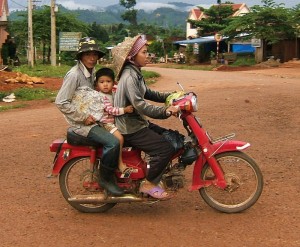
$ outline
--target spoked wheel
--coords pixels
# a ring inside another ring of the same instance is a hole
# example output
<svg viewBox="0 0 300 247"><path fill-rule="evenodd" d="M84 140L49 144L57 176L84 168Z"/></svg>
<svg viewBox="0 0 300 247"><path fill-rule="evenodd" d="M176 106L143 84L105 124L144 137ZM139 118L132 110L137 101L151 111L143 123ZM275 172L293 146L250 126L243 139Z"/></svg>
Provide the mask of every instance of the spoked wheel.
<svg viewBox="0 0 300 247"><path fill-rule="evenodd" d="M211 207L219 211L227 213L235 213L243 211L251 207L257 201L261 194L263 189L263 177L260 169L253 159L244 153L236 151L237 152L228 152L215 155L216 159L224 173L227 186L224 190L213 185L206 187L202 187L199 191L204 201ZM214 180L215 176L210 166L206 163L202 171L201 178L204 180Z"/></svg>
<svg viewBox="0 0 300 247"><path fill-rule="evenodd" d="M95 167L92 165L90 163L89 157L80 157L71 160L64 166L60 174L59 179L60 188L62 193L64 197L71 206L78 210L82 212L91 213L99 213L104 212L110 209L116 205L116 203L90 204L81 204L76 202L72 202L68 200L69 198L80 195L90 195L104 193L98 186L98 165L100 164L100 160L95 163L99 164Z"/></svg>

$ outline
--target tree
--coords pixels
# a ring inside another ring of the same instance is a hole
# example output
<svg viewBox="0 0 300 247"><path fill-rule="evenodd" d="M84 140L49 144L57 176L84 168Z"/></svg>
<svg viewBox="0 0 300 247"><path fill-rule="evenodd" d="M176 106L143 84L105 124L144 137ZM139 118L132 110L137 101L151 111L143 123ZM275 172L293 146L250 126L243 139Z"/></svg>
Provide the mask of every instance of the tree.
<svg viewBox="0 0 300 247"><path fill-rule="evenodd" d="M45 5L36 10L33 11L33 17L32 15L33 23L33 38L35 46L42 46L43 62L50 61L51 30L50 7ZM61 12L57 12L56 17L56 23L57 37L59 37L59 32L82 32L84 36L88 33L89 27L83 22L79 21L75 15L70 13ZM28 20L26 12L20 13L20 19L9 23L9 29L16 39L17 45L25 41L24 47L28 47L26 45L28 34Z"/></svg>
<svg viewBox="0 0 300 247"><path fill-rule="evenodd" d="M90 32L89 30L88 36L94 37L97 40L103 42L101 43L105 43L109 41L109 36L106 30L100 25L95 22L89 25Z"/></svg>
<svg viewBox="0 0 300 247"><path fill-rule="evenodd" d="M293 12L289 9L284 8L281 4L275 4L273 0L262 0L263 6L259 6L257 5L252 7L251 12L242 16L235 17L226 28L222 31L224 35L228 36L232 38L242 33L248 33L253 37L261 39L268 44L273 44L278 42L281 40L288 39L294 37L295 29L293 26L294 21L291 17L293 16Z"/></svg>
<svg viewBox="0 0 300 247"><path fill-rule="evenodd" d="M293 27L296 35L299 34L300 34L300 4L296 5L293 9L292 7L290 18L291 18L291 22L293 23Z"/></svg>
<svg viewBox="0 0 300 247"><path fill-rule="evenodd" d="M127 10L121 16L123 20L127 21L132 25L137 26L137 10L134 9L134 7L136 4L136 0L120 0L120 5L125 7Z"/></svg>
<svg viewBox="0 0 300 247"><path fill-rule="evenodd" d="M199 30L199 35L201 36L205 36L214 34L221 31L222 30L229 24L232 18L231 16L234 12L231 5L227 4L217 4L219 5L214 5L212 6L208 9L203 9L202 7L202 10L207 17L199 21L195 20L187 20L194 26Z"/></svg>

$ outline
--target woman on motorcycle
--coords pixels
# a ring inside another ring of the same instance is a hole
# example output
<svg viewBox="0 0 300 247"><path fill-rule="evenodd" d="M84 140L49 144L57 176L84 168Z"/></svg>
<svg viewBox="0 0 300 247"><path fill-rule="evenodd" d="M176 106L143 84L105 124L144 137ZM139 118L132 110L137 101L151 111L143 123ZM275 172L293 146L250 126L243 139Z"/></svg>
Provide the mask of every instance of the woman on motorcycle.
<svg viewBox="0 0 300 247"><path fill-rule="evenodd" d="M165 169L174 152L173 147L164 137L158 133L160 128L159 126L149 123L146 117L157 119L167 119L170 115L178 113L178 109L173 106L168 107L162 106L158 106L150 104L146 100L163 103L170 94L154 91L148 88L141 73L141 68L147 65L147 41L139 35L133 38L127 38L124 42L112 49L113 60L117 79L119 78L118 88L115 96L114 103L115 107L124 107L131 104L134 108L133 113L128 114L116 117L116 123L117 127L124 137L126 143L143 151L151 157L148 163L148 172L145 181L141 184L140 191L153 197L159 199L166 199L170 197L168 193L158 186Z"/></svg>
<svg viewBox="0 0 300 247"><path fill-rule="evenodd" d="M106 189L110 193L117 196L120 196L124 194L123 190L116 184L114 177L114 172L118 166L118 161L120 146L118 139L104 128L98 125L95 120L94 117L83 111L79 111L72 101L75 92L77 88L85 86L90 88L94 88L95 74L95 65L100 58L104 56L104 53L100 51L98 46L93 38L85 37L80 40L77 55L77 64L69 70L64 78L62 86L57 95L55 103L73 129L75 133L86 137L92 141L101 145L103 145L103 154L101 159L99 183L101 187Z"/></svg>

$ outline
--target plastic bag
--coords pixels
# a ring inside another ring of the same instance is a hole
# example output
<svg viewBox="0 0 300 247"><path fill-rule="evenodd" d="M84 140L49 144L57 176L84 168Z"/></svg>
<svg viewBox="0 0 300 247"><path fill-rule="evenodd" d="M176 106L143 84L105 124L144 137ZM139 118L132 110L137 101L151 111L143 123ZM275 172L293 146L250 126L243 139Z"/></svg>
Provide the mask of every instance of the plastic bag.
<svg viewBox="0 0 300 247"><path fill-rule="evenodd" d="M184 135L180 134L178 131L169 129L169 130L164 131L162 134L163 135L165 139L169 141L173 147L175 152L176 152L182 148L183 148L184 144Z"/></svg>
<svg viewBox="0 0 300 247"><path fill-rule="evenodd" d="M171 106L173 101L181 97L185 94L183 91L178 91L176 92L175 92L169 95L166 100L165 103L166 106Z"/></svg>

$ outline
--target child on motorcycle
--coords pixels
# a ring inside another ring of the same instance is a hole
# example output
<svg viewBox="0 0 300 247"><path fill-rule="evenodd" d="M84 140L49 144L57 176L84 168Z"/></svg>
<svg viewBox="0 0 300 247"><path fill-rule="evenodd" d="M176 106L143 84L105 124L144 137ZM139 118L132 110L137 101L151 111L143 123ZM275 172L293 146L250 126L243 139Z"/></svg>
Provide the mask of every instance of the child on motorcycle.
<svg viewBox="0 0 300 247"><path fill-rule="evenodd" d="M109 68L100 68L96 73L95 88L99 93L103 100L103 105L104 109L103 116L100 120L100 124L108 131L116 137L120 142L120 151L118 169L122 172L121 178L129 177L132 172L137 172L137 169L131 168L133 167L128 167L123 163L122 158L122 148L124 143L124 139L122 135L118 130L114 123L115 123L114 116L122 115L128 113L133 113L133 106L131 105L127 106L123 108L113 107L113 92L115 89L114 85L115 79L114 72Z"/></svg>
<svg viewBox="0 0 300 247"><path fill-rule="evenodd" d="M85 112L91 115L95 121L100 125L98 126L104 127L107 131L115 136L119 140L120 144L120 152L118 162L118 168L121 173L121 177L125 178L129 177L132 172L137 172L137 169L134 169L125 165L122 160L122 149L124 141L123 137L116 127L114 123L115 121L114 116L122 115L128 113L132 113L133 109L132 105L124 106L126 107L118 108L113 106L113 90L115 90L114 83L114 73L111 69L107 68L100 68L96 73L96 77L94 85L95 90L88 87L80 87L76 90L73 98L72 103L76 108L80 112Z"/></svg>

